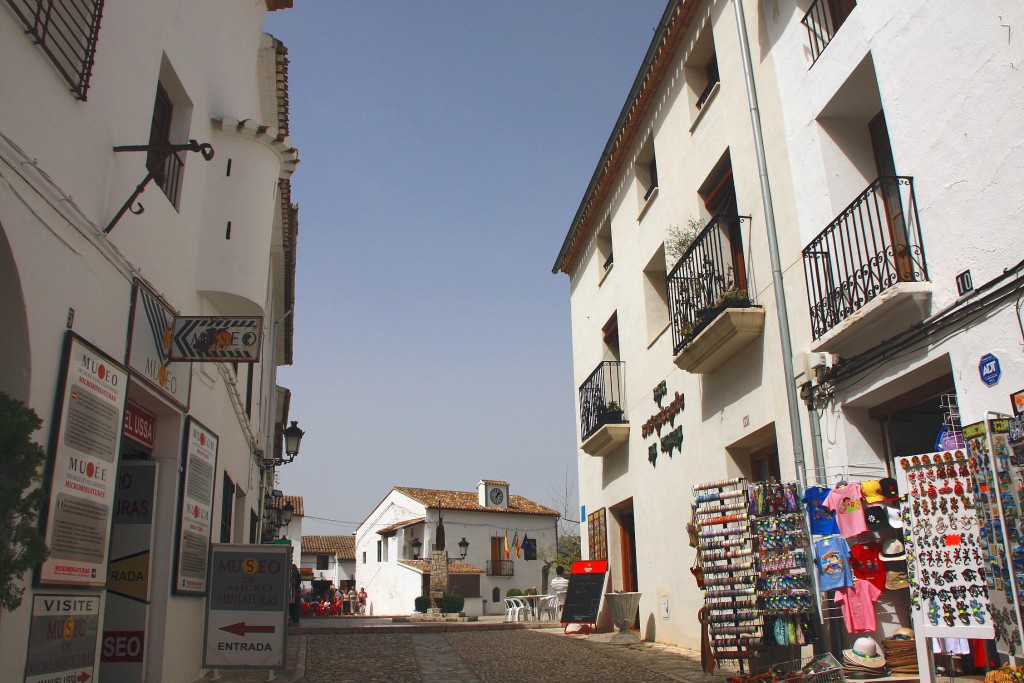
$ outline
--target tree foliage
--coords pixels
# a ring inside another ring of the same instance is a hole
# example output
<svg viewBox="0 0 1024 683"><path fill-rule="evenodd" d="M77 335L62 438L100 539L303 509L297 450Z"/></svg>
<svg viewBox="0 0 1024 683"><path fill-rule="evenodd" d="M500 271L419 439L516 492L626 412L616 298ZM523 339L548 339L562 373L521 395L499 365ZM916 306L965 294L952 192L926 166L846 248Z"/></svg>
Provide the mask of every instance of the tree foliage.
<svg viewBox="0 0 1024 683"><path fill-rule="evenodd" d="M0 609L11 611L19 608L25 588L18 583L23 576L46 559L48 552L37 526L38 517L47 499L46 493L38 484L41 478L41 469L46 460L45 450L30 438L43 423L33 410L4 392L0 392L0 461L3 465L0 469Z"/></svg>

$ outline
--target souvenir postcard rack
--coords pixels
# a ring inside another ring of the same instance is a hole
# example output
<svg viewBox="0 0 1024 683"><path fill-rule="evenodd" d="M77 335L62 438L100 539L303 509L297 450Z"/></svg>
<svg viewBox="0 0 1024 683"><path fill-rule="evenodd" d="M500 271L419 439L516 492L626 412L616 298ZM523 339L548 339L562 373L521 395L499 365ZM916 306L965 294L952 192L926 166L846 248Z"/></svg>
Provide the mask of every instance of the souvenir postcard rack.
<svg viewBox="0 0 1024 683"><path fill-rule="evenodd" d="M763 643L762 621L757 609L756 585L757 571L751 539L745 478L741 477L697 485L693 489L696 523L698 530L698 554L704 575L705 612L715 660L739 660L741 673L745 662L754 656Z"/></svg>

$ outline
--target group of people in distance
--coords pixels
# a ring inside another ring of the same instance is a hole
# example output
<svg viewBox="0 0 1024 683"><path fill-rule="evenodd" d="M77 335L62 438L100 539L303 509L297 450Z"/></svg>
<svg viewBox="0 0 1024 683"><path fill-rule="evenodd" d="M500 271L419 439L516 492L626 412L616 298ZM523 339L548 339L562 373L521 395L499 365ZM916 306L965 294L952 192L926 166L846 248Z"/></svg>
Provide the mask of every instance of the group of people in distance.
<svg viewBox="0 0 1024 683"><path fill-rule="evenodd" d="M293 563L292 570L292 586L290 610L292 624L298 624L300 615L309 614L320 616L339 616L346 615L351 616L365 614L367 599L366 588L362 588L357 592L353 586L347 590L337 588L332 584L321 596L313 596L309 587L303 588L300 573L297 567ZM310 605L309 609L303 608L306 604Z"/></svg>

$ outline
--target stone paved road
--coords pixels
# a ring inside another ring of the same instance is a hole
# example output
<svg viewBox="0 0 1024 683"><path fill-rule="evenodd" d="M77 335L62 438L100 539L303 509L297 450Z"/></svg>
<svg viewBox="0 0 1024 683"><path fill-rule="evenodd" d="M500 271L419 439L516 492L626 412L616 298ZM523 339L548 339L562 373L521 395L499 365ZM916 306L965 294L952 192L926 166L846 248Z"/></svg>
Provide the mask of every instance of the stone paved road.
<svg viewBox="0 0 1024 683"><path fill-rule="evenodd" d="M308 636L304 682L309 683L389 682L414 683L514 683L518 681L537 683L569 681L613 681L617 683L664 683L681 679L660 674L618 657L612 657L578 640L525 630L509 631L475 631L440 633L395 633L312 635Z"/></svg>

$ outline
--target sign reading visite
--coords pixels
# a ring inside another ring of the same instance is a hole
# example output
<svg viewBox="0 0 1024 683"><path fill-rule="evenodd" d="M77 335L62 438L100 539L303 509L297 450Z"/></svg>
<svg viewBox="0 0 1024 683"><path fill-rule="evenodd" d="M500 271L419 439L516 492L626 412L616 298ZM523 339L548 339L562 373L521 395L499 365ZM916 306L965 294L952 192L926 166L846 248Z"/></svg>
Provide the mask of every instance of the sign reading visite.
<svg viewBox="0 0 1024 683"><path fill-rule="evenodd" d="M203 667L219 669L243 668L282 669L286 664L286 642L288 595L291 563L290 558L291 548L286 546L229 544L213 544L210 555L210 596L207 602Z"/></svg>
<svg viewBox="0 0 1024 683"><path fill-rule="evenodd" d="M39 583L101 587L105 584L115 480L128 382L126 369L69 330L66 337L62 386L55 411L56 431L51 446L50 493L45 526L45 539L51 554L39 569Z"/></svg>
<svg viewBox="0 0 1024 683"><path fill-rule="evenodd" d="M175 567L175 579L174 592L180 594L205 595L207 587L207 565L210 541L218 442L218 436L190 416L186 422L183 449L183 471L179 499L179 527Z"/></svg>
<svg viewBox="0 0 1024 683"><path fill-rule="evenodd" d="M24 679L25 683L42 683L61 682L86 683L94 678L96 645L100 604L99 595L57 595L35 594L33 598L28 650Z"/></svg>

